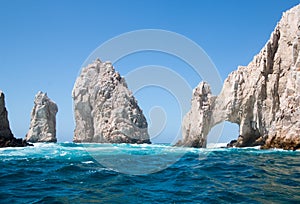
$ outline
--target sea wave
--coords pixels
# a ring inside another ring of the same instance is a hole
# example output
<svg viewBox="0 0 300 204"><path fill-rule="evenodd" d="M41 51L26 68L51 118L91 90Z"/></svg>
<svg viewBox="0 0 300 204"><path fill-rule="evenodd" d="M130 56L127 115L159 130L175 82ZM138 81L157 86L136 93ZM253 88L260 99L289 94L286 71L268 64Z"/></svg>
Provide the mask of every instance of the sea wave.
<svg viewBox="0 0 300 204"><path fill-rule="evenodd" d="M288 151L275 149L267 150L262 150L255 148L220 148L202 149L179 147L161 144L154 145L108 144L85 144L63 143L54 144L40 143L33 147L11 148L0 148L0 203L88 203L92 202L119 203L127 202L132 203L140 202L147 203L163 203L192 202L211 203L228 202L263 203L272 202L276 203L291 202L298 202L300 198L300 170L299 151Z"/></svg>

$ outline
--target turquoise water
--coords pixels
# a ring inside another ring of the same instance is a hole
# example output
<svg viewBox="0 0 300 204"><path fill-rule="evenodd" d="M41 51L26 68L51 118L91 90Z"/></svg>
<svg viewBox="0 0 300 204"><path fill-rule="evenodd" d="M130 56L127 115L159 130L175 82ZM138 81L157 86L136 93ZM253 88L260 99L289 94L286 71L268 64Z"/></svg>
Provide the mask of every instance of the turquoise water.
<svg viewBox="0 0 300 204"><path fill-rule="evenodd" d="M165 145L137 145L121 144L117 145L99 144L84 145L69 143L61 143L59 144L38 144L34 147L0 149L0 203L90 203L94 202L105 203L235 203L291 203L300 202L300 152L274 150L240 149L223 149L219 148L211 149L176 148Z"/></svg>

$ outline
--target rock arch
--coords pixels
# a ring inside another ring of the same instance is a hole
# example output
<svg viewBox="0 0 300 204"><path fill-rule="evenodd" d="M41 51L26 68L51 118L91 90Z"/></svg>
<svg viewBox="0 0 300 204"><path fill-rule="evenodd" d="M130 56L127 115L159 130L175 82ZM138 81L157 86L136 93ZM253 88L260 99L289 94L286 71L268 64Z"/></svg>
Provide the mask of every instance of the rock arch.
<svg viewBox="0 0 300 204"><path fill-rule="evenodd" d="M198 110L196 111L190 111L185 117L183 121L183 142L185 146L200 147L206 147L207 135L214 126L224 121L234 123L239 125L239 142L238 146L245 146L257 139L262 135L263 130L259 128L259 118L258 111L246 111L242 109L245 105L242 108L240 102L241 96L237 93L243 82L240 77L236 77L233 83L225 83L222 91L219 96L213 96L211 92L210 87L206 82L201 82L195 90L194 90L192 102L192 110ZM249 97L249 99L245 100L246 104L254 103L253 97ZM228 82L232 82L229 79Z"/></svg>
<svg viewBox="0 0 300 204"><path fill-rule="evenodd" d="M273 32L269 40L259 54L255 56L248 66L241 66L235 71L230 74L225 81L221 93L217 96L212 95L210 87L206 82L202 82L194 89L191 106L191 109L184 118L182 123L183 139L182 144L186 146L199 147L206 147L207 136L212 127L223 121L228 121L239 125L239 137L235 145L239 147L258 145L263 145L264 148L273 148L296 149L300 147L300 59L298 42L300 38L299 24L300 20L300 4L285 13Z"/></svg>

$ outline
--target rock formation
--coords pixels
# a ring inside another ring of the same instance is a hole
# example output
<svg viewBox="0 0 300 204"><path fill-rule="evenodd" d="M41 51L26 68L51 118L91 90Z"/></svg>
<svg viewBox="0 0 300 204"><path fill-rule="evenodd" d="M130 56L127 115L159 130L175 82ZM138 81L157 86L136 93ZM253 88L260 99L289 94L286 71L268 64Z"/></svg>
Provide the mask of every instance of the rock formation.
<svg viewBox="0 0 300 204"><path fill-rule="evenodd" d="M77 79L73 89L74 111L76 127L75 128L73 142L109 143L150 143L147 127L148 127L147 122L133 95L128 89L125 79L121 77L119 73L115 71L111 63L107 62L102 63L98 58L95 62L82 69L80 76Z"/></svg>
<svg viewBox="0 0 300 204"><path fill-rule="evenodd" d="M8 118L8 114L5 105L5 97L3 92L1 90L0 92L0 134L2 138L13 138L13 135L10 129Z"/></svg>
<svg viewBox="0 0 300 204"><path fill-rule="evenodd" d="M26 146L29 144L27 143L21 139L16 139L13 135L11 131L8 119L8 113L5 106L5 97L3 92L1 90L0 93L0 147L21 147Z"/></svg>
<svg viewBox="0 0 300 204"><path fill-rule="evenodd" d="M48 98L47 94L39 91L35 97L34 106L32 110L31 115L30 127L25 139L26 141L34 143L37 142L57 142L56 133L56 115L58 111L58 107L57 106L53 101Z"/></svg>
<svg viewBox="0 0 300 204"><path fill-rule="evenodd" d="M247 146L262 145L262 148L272 148L295 149L300 148L300 59L299 55L300 47L300 4L285 13L273 32L270 39L259 53L248 66L241 66L235 71L231 73L225 81L221 93L217 96L213 96L207 83L201 82L194 91L192 101L192 105L191 109L184 118L182 127L183 131L183 145L197 147L205 147L206 143L207 135L213 126L223 121L229 121L239 125L239 136L236 142L232 142L229 146L243 147Z"/></svg>

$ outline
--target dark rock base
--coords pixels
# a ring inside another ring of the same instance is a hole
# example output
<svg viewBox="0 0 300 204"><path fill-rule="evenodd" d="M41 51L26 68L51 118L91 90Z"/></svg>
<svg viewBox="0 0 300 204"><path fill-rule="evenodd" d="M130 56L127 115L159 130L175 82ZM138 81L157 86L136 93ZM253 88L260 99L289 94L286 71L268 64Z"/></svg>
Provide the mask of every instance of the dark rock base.
<svg viewBox="0 0 300 204"><path fill-rule="evenodd" d="M28 143L24 140L22 139L18 139L13 137L8 139L6 138L0 138L0 148L9 147L18 147L33 146L32 144Z"/></svg>
<svg viewBox="0 0 300 204"><path fill-rule="evenodd" d="M292 139L289 138L288 140L287 138L281 139L279 136L278 138L274 136L273 137L266 141L266 143L260 148L262 149L279 148L277 149L291 150L296 151L294 150L300 149L300 138L299 136Z"/></svg>

